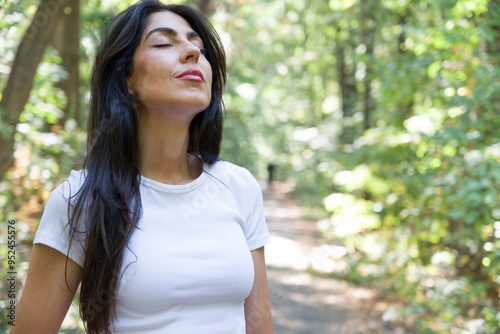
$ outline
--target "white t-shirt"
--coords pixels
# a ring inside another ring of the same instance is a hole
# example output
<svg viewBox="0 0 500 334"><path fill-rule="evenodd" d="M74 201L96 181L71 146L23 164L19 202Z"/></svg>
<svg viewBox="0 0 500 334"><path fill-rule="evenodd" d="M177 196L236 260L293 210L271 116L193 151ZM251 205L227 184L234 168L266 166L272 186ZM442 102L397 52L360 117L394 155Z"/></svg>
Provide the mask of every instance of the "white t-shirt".
<svg viewBox="0 0 500 334"><path fill-rule="evenodd" d="M254 269L250 251L261 247L271 241L263 213L262 193L257 182L247 170L227 162L220 161L212 165L205 165L204 172L194 181L185 185L167 185L142 177L140 189L143 214L125 252L116 305L116 319L110 319L112 323L110 328L113 333L181 333L228 334L245 333L244 301L249 294L253 285ZM68 179L52 192L45 208L34 242L47 245L67 255L69 246L68 207L68 197L76 193L83 181L83 171L73 171ZM84 242L76 241L71 246L69 257L81 266L84 262Z"/></svg>

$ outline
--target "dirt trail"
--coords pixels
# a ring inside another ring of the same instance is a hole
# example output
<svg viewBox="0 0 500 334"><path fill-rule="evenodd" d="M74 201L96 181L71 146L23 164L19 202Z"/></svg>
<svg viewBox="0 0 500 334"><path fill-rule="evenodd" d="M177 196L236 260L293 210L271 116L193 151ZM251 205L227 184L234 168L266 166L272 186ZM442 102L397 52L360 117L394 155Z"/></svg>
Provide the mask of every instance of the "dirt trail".
<svg viewBox="0 0 500 334"><path fill-rule="evenodd" d="M301 210L287 195L286 187L282 184L275 184L270 192L264 188L264 209L272 241L266 248L266 257L273 316L274 330L276 334L322 334L334 333L339 334L376 333L402 334L408 331L381 320L383 312L389 305L375 301L375 291L354 286L347 283L330 279L313 277L304 273L304 269L313 262L319 266L327 262L322 239L317 231L315 222L302 219Z"/></svg>

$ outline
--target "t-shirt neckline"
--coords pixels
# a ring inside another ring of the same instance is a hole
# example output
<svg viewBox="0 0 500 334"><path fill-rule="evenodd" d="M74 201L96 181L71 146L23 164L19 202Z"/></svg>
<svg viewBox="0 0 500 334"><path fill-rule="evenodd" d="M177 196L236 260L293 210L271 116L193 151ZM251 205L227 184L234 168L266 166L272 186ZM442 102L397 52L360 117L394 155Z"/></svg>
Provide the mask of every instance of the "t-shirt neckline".
<svg viewBox="0 0 500 334"><path fill-rule="evenodd" d="M204 183L207 177L206 171L210 166L204 163L203 165L203 169L201 173L197 178L190 182L186 184L179 185L167 184L156 181L148 178L142 175L140 175L141 184L148 187L164 192L171 193L185 193L193 190L197 188Z"/></svg>

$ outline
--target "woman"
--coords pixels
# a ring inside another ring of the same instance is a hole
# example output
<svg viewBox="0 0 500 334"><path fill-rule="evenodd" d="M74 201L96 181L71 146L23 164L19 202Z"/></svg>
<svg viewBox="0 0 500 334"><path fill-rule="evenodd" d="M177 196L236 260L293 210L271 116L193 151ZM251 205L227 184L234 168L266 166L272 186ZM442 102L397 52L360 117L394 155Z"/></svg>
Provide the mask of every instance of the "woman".
<svg viewBox="0 0 500 334"><path fill-rule="evenodd" d="M51 194L35 238L26 284L11 333L57 333L80 283L80 312L88 333L273 333L263 247L271 240L263 217L261 192L255 180L246 170L218 159L222 134L222 94L225 84L225 58L221 42L211 24L197 12L186 6L166 5L150 0L138 3L119 14L113 22L96 58L91 81L91 101L86 159L82 171L76 171Z"/></svg>

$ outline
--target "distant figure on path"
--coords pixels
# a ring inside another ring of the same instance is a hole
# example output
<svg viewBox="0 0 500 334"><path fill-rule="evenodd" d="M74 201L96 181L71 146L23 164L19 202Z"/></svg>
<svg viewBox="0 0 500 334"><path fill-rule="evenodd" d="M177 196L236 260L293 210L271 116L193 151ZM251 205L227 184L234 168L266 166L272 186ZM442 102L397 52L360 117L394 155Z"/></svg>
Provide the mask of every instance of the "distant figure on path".
<svg viewBox="0 0 500 334"><path fill-rule="evenodd" d="M272 187L272 183L274 179L274 175L275 165L273 163L269 163L267 167L268 175L268 187L270 188Z"/></svg>

